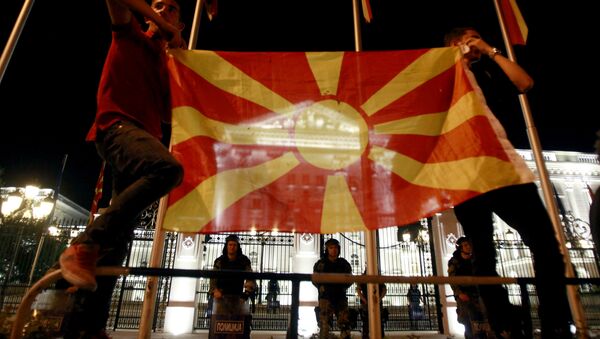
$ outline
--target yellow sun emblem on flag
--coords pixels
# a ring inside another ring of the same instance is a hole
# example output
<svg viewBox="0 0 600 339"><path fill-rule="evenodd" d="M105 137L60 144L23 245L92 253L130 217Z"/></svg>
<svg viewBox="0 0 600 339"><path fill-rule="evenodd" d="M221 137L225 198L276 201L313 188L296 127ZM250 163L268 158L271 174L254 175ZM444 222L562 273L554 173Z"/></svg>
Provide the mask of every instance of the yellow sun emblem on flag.
<svg viewBox="0 0 600 339"><path fill-rule="evenodd" d="M171 230L201 232L265 230L324 233L358 231L408 223L482 192L510 183L522 181L525 176L514 168L513 160L489 123L485 106L474 90L459 63L461 56L456 48L440 48L419 51L358 53L341 52L249 53L174 50L169 61L173 120L172 151L185 167L184 183L170 194L164 227ZM480 175L492 169L502 175ZM481 146L473 143L483 139Z"/></svg>

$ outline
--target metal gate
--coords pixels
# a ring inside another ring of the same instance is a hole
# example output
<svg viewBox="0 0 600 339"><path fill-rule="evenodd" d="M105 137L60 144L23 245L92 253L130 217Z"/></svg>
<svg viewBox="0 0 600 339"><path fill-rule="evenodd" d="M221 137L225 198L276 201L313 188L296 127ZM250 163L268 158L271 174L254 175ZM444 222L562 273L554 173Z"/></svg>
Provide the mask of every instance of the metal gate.
<svg viewBox="0 0 600 339"><path fill-rule="evenodd" d="M600 276L598 260L592 239L589 223L582 220L574 218L570 211L560 215L566 240L566 245L569 250L569 255L577 277L582 278L599 278ZM501 276L512 277L534 277L533 259L528 247L523 242L517 232L510 228L501 220L496 217L496 226L500 225L494 235L497 252L497 270ZM600 287L592 284L583 284L578 286L581 303L589 326L595 328L600 327ZM528 285L527 290L529 297L529 303L531 307L531 316L533 328L539 328L538 305L537 293L534 285ZM512 304L521 305L521 291L519 285L506 285Z"/></svg>
<svg viewBox="0 0 600 339"><path fill-rule="evenodd" d="M429 219L423 219L418 222L410 225L398 227L390 227L377 230L377 251L381 275L424 276L436 275L435 259L430 241L431 224ZM388 320L384 324L385 331L437 331L444 332L441 328L441 313L438 286L433 284L415 284L420 294L418 305L414 305L411 312L409 300L409 284L386 284L387 292L382 301L384 307L388 312ZM350 262L353 274L361 274L365 271L366 257L364 232L340 233L333 236L340 241L341 255ZM360 302L354 285L348 289L347 293L350 307L359 310ZM321 235L321 249L326 239L332 235ZM362 327L362 319L358 318L357 329Z"/></svg>
<svg viewBox="0 0 600 339"><path fill-rule="evenodd" d="M45 226L19 223L3 224L0 230L0 305L4 313L14 313L26 289L43 275L56 260L68 243L82 228L74 221L63 220L56 225L63 225L47 233ZM419 223L403 227L389 227L377 231L378 251L381 275L421 276L442 275L436 268L430 241L431 226L426 218ZM441 331L439 292L434 284L418 284L422 310L418 319L409 317L408 284L388 284L383 304L389 310L389 319L384 328L389 331L426 330ZM266 233L240 234L242 249L251 260L254 272L291 273L294 247L294 234ZM289 323L291 299L291 281L258 281L258 291L254 300L253 329L285 331ZM129 276L120 278L114 291L108 326L114 329L138 329L147 277ZM597 260L587 223L566 214L563 218L567 243L576 272L580 278L600 278ZM498 270L501 275L512 277L533 277L531 254L515 232L507 227L497 229L495 237L498 253ZM143 267L148 264L154 233L154 225L158 204L156 203L143 212L125 265L132 267ZM366 262L364 232L336 234L342 248L341 255L351 263L353 274L362 274ZM585 284L578 287L590 327L600 327L600 291L597 285ZM212 269L212 263L222 252L226 234L205 236L202 253L203 269ZM208 329L208 296L209 280L199 279L196 302L198 306L195 329ZM160 278L153 328L162 328L165 310L168 303L171 277ZM177 239L176 234L166 233L162 267L173 268ZM532 311L533 326L537 326L537 299L534 285L528 287ZM521 291L518 286L507 286L513 303L520 304ZM348 292L350 306L358 309L359 301L353 286ZM321 235L321 244L329 236Z"/></svg>
<svg viewBox="0 0 600 339"><path fill-rule="evenodd" d="M120 277L113 292L110 314L107 324L107 328L120 329L138 329L141 319L143 302L147 280L147 276L135 276L130 275ZM158 209L158 201L149 207L140 215L139 223L134 232L134 238L130 246L125 265L129 267L146 267L150 259L155 230L155 222ZM152 329L162 328L167 304L168 304L171 281L171 277L159 277L156 302ZM177 237L175 233L166 231L162 267L167 268L173 268L176 253Z"/></svg>
<svg viewBox="0 0 600 339"><path fill-rule="evenodd" d="M57 261L60 254L66 247L71 237L71 233L77 234L80 229L76 226L68 226L60 230L55 227L50 227L53 231L47 233L48 223L44 222L37 222L24 219L22 220L13 220L0 225L0 310L5 314L12 314L16 312L23 296L31 285L45 274ZM71 221L63 219L62 224L69 225Z"/></svg>
<svg viewBox="0 0 600 339"><path fill-rule="evenodd" d="M255 233L236 233L240 238L240 245L244 254L251 260L253 272L292 273L292 258L294 246L294 235L265 232ZM289 325L292 286L291 281L284 280L274 281L258 280L255 296L250 300L252 313L252 330L286 331ZM196 294L197 312L195 329L209 329L210 323L211 301L208 294L210 283L209 279L200 278ZM213 268L214 260L220 256L224 247L227 234L215 234L204 236L202 255L203 269L209 270Z"/></svg>
<svg viewBox="0 0 600 339"><path fill-rule="evenodd" d="M410 275L414 276L435 275L435 270L429 238L430 227L427 219L423 219L420 223L406 227L391 227L378 231L379 247L379 259L381 263L381 273L385 275ZM387 284L388 293L383 302L389 313L389 319L386 324L386 330L393 331L419 330L424 331L438 331L440 326L438 305L439 297L437 285L427 284L417 284L421 295L420 307L422 311L418 317L410 317L408 297L409 284ZM253 271L264 272L292 273L291 263L294 240L293 234L272 234L267 232L254 234L239 234L243 252L251 259ZM291 281L278 281L277 285L273 284L270 291L268 281L257 281L258 289L253 305L252 328L258 330L286 331L289 323L289 307L291 303ZM342 247L340 254L350 262L354 274L362 274L366 264L364 232L335 234ZM200 279L196 299L198 307L196 329L208 329L210 316L209 279ZM212 264L217 257L221 255L227 234L205 236L203 247L203 269L212 269ZM354 285L348 289L349 306L358 310L360 302ZM325 241L329 236L320 235L321 247ZM271 297L274 293L275 285L278 289L275 297ZM360 329L361 323L360 318L356 326ZM408 231L411 237L404 235Z"/></svg>

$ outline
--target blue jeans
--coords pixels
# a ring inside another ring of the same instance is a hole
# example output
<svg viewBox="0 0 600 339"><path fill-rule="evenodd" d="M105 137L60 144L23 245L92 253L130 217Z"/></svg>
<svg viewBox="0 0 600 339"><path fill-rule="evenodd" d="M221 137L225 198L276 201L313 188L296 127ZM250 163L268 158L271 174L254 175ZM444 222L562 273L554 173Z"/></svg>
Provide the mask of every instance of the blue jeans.
<svg viewBox="0 0 600 339"><path fill-rule="evenodd" d="M117 122L104 132L100 132L96 145L99 155L105 160L113 175L113 195L110 206L88 226L84 234L78 242L89 241L100 245L101 249L112 248L116 245L123 245L122 239L131 240L136 218L144 209L167 193L181 182L183 175L183 168L160 141L141 128L130 122Z"/></svg>
<svg viewBox="0 0 600 339"><path fill-rule="evenodd" d="M133 123L124 121L114 124L105 131L99 132L96 144L97 152L105 160L113 175L113 195L110 206L86 228L85 232L76 238L72 243L92 243L100 245L100 257L96 266L121 266L127 254L129 244L132 239L136 219L142 211L180 184L183 176L183 168L158 139ZM74 319L69 322L70 331L82 331L93 333L104 328L109 315L110 304L117 277L97 277L98 289L94 292L78 291L79 308L73 315Z"/></svg>

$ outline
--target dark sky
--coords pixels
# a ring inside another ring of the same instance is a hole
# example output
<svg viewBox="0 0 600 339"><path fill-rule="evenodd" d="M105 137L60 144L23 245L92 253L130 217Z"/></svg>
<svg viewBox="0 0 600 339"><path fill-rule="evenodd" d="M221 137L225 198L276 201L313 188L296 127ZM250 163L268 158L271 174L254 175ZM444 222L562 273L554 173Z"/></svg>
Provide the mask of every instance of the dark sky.
<svg viewBox="0 0 600 339"><path fill-rule="evenodd" d="M4 168L2 179L6 187L33 184L49 187L56 187L63 157L69 154L62 180L61 193L88 209L101 163L93 146L83 141L94 117L96 88L110 39L109 20L103 0L73 1L62 2L50 1L35 2L0 86L0 168ZM598 28L590 5L584 0L554 4L544 1L519 1L530 31L527 47L517 49L519 61L534 77L536 84L528 95L541 144L545 150L593 152L596 130L600 129L598 109L592 103L593 95L598 95L597 54L589 50L597 41ZM241 51L333 51L354 49L351 0L220 0L218 17L210 22L203 16L197 49ZM372 0L374 20L371 24L362 23L363 50L395 50L440 47L444 32L454 26L475 26L490 43L504 50L491 0ZM0 42L4 45L21 9L22 1L8 0L3 2L0 14ZM522 119L519 115L514 125L504 126L518 136L512 140L516 148L529 148ZM188 0L186 22L188 35L195 0Z"/></svg>

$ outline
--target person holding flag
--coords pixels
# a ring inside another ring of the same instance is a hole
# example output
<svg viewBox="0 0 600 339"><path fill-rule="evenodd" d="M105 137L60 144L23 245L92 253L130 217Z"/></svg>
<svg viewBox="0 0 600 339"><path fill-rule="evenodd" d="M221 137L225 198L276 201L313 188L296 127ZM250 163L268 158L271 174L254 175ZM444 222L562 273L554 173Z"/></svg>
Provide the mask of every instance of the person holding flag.
<svg viewBox="0 0 600 339"><path fill-rule="evenodd" d="M64 279L77 288L80 302L78 314L72 314L64 338L107 338L105 329L112 293L118 277L95 277L95 266L122 265L132 238L136 218L144 209L181 183L183 175L183 168L162 143L162 123L170 123L169 88L166 64L166 49L185 47L180 33L184 26L180 19L180 5L177 0L152 0L150 6L145 0L106 0L108 11L111 17L112 41L105 62L97 94L98 105L95 120L86 139L95 143L98 153L112 173L113 183L113 195L110 206L98 217L94 219L60 256L59 261ZM145 18L148 29L144 32L133 12Z"/></svg>
<svg viewBox="0 0 600 339"><path fill-rule="evenodd" d="M550 218L539 195L535 182L502 187L477 196L454 207L454 211L467 237L471 239L473 254L473 265L474 275L483 276L498 276L496 269L496 252L493 239L493 213L519 232L524 242L530 249L534 259L534 267L539 305L542 338L573 338L569 328L571 318L564 280L565 266ZM533 87L533 80L522 67L502 55L501 51L488 44L473 27L452 28L444 37L445 46L459 46L463 52L463 62L475 77L488 106L494 114L515 115L515 112L505 111L511 94L524 93ZM488 314L490 325L499 337L525 338L522 321L509 300L507 291L501 285L479 285L479 291ZM494 115L488 114L492 123L498 125ZM505 135L499 135L503 142L509 143Z"/></svg>

